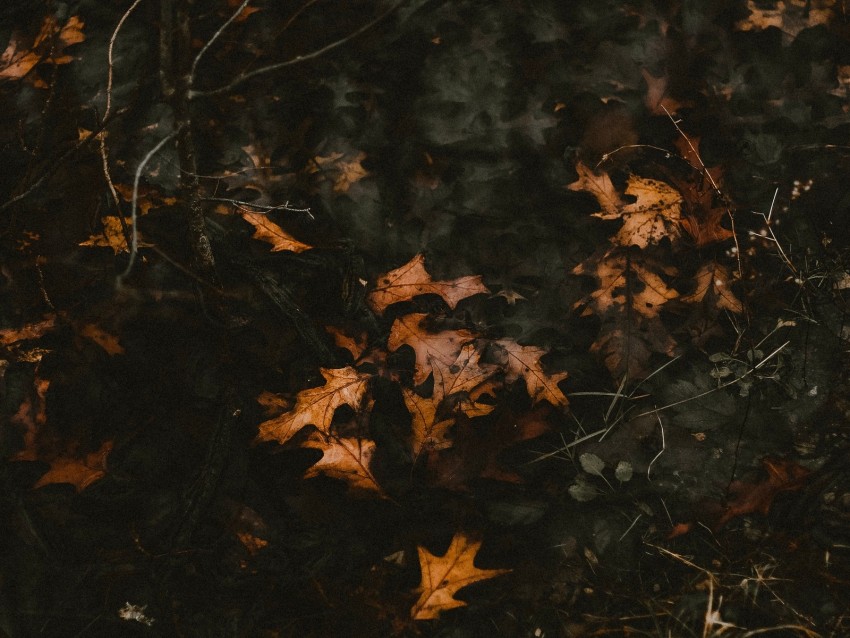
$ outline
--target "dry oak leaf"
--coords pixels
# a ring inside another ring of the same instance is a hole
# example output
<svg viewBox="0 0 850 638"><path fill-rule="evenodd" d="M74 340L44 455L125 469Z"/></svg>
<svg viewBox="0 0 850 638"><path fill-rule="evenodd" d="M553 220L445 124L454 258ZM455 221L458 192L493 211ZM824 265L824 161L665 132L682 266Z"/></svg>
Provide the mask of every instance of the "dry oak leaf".
<svg viewBox="0 0 850 638"><path fill-rule="evenodd" d="M305 443L304 447L318 449L323 452L322 458L305 472L305 478L310 478L322 474L329 477L345 481L352 488L363 491L374 492L383 497L387 497L370 470L370 466L376 447L375 441L356 438L327 438L313 437Z"/></svg>
<svg viewBox="0 0 850 638"><path fill-rule="evenodd" d="M663 182L653 179L631 176L625 193L637 197L636 201L621 208L619 212L612 213L606 212L595 213L594 216L604 219L613 219L622 218L624 223L618 234L609 240L614 244L627 247L633 245L644 248L651 244L657 244L667 236L674 242L680 235L682 196L677 190Z"/></svg>
<svg viewBox="0 0 850 638"><path fill-rule="evenodd" d="M354 157L346 161L341 161L345 156L343 153L337 152L332 153L328 156L317 156L312 159L316 166L307 170L312 173L322 169L333 167L338 172L334 179L333 192L338 193L343 193L348 191L352 185L370 174L364 169L361 163L366 157L365 152L360 151Z"/></svg>
<svg viewBox="0 0 850 638"><path fill-rule="evenodd" d="M394 351L403 345L408 345L413 348L416 358L414 381L417 385L425 381L431 372L432 361L437 360L447 365L451 365L455 360L463 345L474 340L475 336L472 332L465 330L447 330L436 333L430 333L420 325L428 315L424 313L413 313L396 319L391 329L387 344L389 350Z"/></svg>
<svg viewBox="0 0 850 638"><path fill-rule="evenodd" d="M406 406L412 417L411 427L412 431L411 446L414 459L418 457L422 451L434 451L451 447L452 443L447 438L448 430L454 423L454 419L437 420L438 399L422 397L412 390L402 387L403 396Z"/></svg>
<svg viewBox="0 0 850 638"><path fill-rule="evenodd" d="M827 25L834 16L838 15L835 5L835 0L788 0L775 2L772 8L762 8L766 3L755 0L748 0L747 7L750 11L750 15L746 18L737 22L735 28L742 31L761 31L770 27L775 27L781 30L783 34L783 43L787 44L796 37L804 29L822 24Z"/></svg>
<svg viewBox="0 0 850 638"><path fill-rule="evenodd" d="M437 358L429 357L429 361L434 375L434 388L433 393L434 399L438 402L450 395L462 392L470 392L483 383L498 370L496 365L480 363L481 353L477 351L473 342L464 345L457 357L452 363L448 364Z"/></svg>
<svg viewBox="0 0 850 638"><path fill-rule="evenodd" d="M271 252L286 251L297 253L303 252L313 247L297 240L268 218L266 214L247 212L240 213L244 219L254 227L255 231L252 238L258 240L263 241L272 245Z"/></svg>
<svg viewBox="0 0 850 638"><path fill-rule="evenodd" d="M25 340L37 339L56 327L56 315L55 314L45 315L45 319L39 322L28 324L20 328L10 328L0 330L0 344L7 346Z"/></svg>
<svg viewBox="0 0 850 638"><path fill-rule="evenodd" d="M584 191L590 193L596 198L604 213L616 216L623 203L610 178L605 172L598 174L580 162L575 166L579 176L578 180L568 185L567 189L575 191Z"/></svg>
<svg viewBox="0 0 850 638"><path fill-rule="evenodd" d="M73 60L73 56L60 54L66 47L86 40L82 30L84 23L76 16L72 16L63 27L59 28L56 19L52 16L46 16L43 22L40 31L30 48L25 47L18 34L13 35L7 47L0 58L0 79L21 80L38 64L45 61L54 64L68 64ZM47 88L47 83L36 77L31 79L31 83L38 88Z"/></svg>
<svg viewBox="0 0 850 638"><path fill-rule="evenodd" d="M481 276L466 276L447 281L434 281L424 267L424 257L420 252L406 264L379 277L375 289L368 294L368 303L373 310L381 315L389 305L411 299L418 295L429 294L436 294L442 297L453 310L459 301L472 295L489 292L488 288L483 285Z"/></svg>
<svg viewBox="0 0 850 638"><path fill-rule="evenodd" d="M599 283L596 289L587 297L574 304L574 308L586 305L582 317L594 313L601 317L612 312L620 313L629 306L640 315L650 318L658 316L661 306L680 295L674 290L669 288L659 274L650 269L652 263L643 264L619 251L609 251L597 259L595 258L584 262L572 270L573 274L595 276ZM672 268L658 268L664 273L670 275L676 272Z"/></svg>
<svg viewBox="0 0 850 638"><path fill-rule="evenodd" d="M682 301L690 303L700 303L704 301L710 302L713 307L728 310L739 315L743 310L742 302L734 295L729 286L731 276L727 267L712 261L702 265L695 276L697 286L695 291L689 295L681 297Z"/></svg>
<svg viewBox="0 0 850 638"><path fill-rule="evenodd" d="M485 570L474 567L474 559L480 548L482 541L473 541L463 533L457 533L443 556L435 556L419 545L418 550L421 573L421 583L416 591L420 593L420 597L411 609L411 617L415 620L430 620L438 618L441 612L466 605L463 601L456 600L454 596L460 589L479 581L495 577L512 571L508 569Z"/></svg>
<svg viewBox="0 0 850 638"><path fill-rule="evenodd" d="M33 490L49 484L62 483L68 483L73 485L78 493L82 491L104 476L107 468L106 459L113 446L113 441L105 441L100 448L82 458L60 456L50 461L50 468L34 485Z"/></svg>
<svg viewBox="0 0 850 638"><path fill-rule="evenodd" d="M719 529L735 517L756 512L767 514L775 497L779 492L800 490L810 471L790 460L763 458L762 464L768 476L765 481L755 484L733 481L729 488L729 492L734 496L715 525L715 529Z"/></svg>
<svg viewBox="0 0 850 638"><path fill-rule="evenodd" d="M79 246L104 247L110 247L117 254L123 252L129 252L128 246L121 221L117 216L104 216L101 220L103 227L103 231L101 234L93 235L86 241L79 243ZM138 238L138 247L149 247L153 244L145 243L141 238L140 232ZM132 230L132 219L125 216L124 221L128 229Z"/></svg>
<svg viewBox="0 0 850 638"><path fill-rule="evenodd" d="M360 407L365 396L370 375L360 373L351 366L338 369L321 368L320 372L326 381L325 385L298 392L296 406L290 411L260 424L257 441L276 441L281 444L286 442L304 427L311 424L324 433L328 433L336 409L343 405L348 405L356 410Z"/></svg>
<svg viewBox="0 0 850 638"><path fill-rule="evenodd" d="M547 353L545 349L534 346L523 346L512 340L507 339L494 342L504 350L506 356L504 365L507 382L511 382L521 377L525 379L527 390L534 404L544 400L556 406L568 406L568 400L557 384L569 375L565 372L550 375L543 370L540 360Z"/></svg>

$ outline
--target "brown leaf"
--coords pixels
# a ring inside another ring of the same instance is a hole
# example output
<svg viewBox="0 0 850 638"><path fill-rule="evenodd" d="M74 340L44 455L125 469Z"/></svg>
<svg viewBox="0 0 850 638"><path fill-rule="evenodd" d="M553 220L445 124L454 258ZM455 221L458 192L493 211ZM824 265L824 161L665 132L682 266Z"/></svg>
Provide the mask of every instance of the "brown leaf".
<svg viewBox="0 0 850 638"><path fill-rule="evenodd" d="M297 253L303 252L309 250L313 247L297 240L275 223L269 219L268 215L258 213L242 212L242 217L256 229L252 238L272 244L271 252L286 251Z"/></svg>
<svg viewBox="0 0 850 638"><path fill-rule="evenodd" d="M543 370L540 360L548 351L535 346L521 346L515 341L507 339L494 342L505 351L505 361L506 381L511 382L522 376L525 380L528 393L534 403L545 400L555 406L568 406L568 400L557 384L569 375L565 372L550 375Z"/></svg>
<svg viewBox="0 0 850 638"><path fill-rule="evenodd" d="M260 423L257 441L276 441L282 444L291 438L304 427L311 424L328 435L333 416L337 408L343 405L348 405L356 410L360 407L366 393L370 375L360 373L352 367L336 369L319 369L326 381L326 385L305 390L298 393L295 409L280 416Z"/></svg>
<svg viewBox="0 0 850 638"><path fill-rule="evenodd" d="M776 3L771 7L762 8L766 4L755 0L748 0L747 7L750 11L750 15L746 18L737 22L735 28L742 31L759 31L772 27L778 27L783 32L783 43L787 44L792 40L804 29L821 24L827 24L835 17L841 15L839 11L843 13L843 8L837 10L835 0L788 0Z"/></svg>
<svg viewBox="0 0 850 638"><path fill-rule="evenodd" d="M11 345L20 341L39 338L56 327L56 316L52 314L44 316L47 318L39 322L28 324L20 328L16 329L11 328L0 330L0 344L7 346Z"/></svg>
<svg viewBox="0 0 850 638"><path fill-rule="evenodd" d="M462 392L470 392L480 385L497 371L497 367L491 364L480 364L481 353L477 351L473 343L469 343L463 346L456 359L449 365L437 358L428 358L434 375L434 398L437 403L450 395Z"/></svg>
<svg viewBox="0 0 850 638"><path fill-rule="evenodd" d="M490 292L482 283L482 276L467 276L448 281L434 281L424 267L424 257L420 252L406 264L379 277L376 287L368 294L368 303L373 310L380 315L391 304L412 299L417 295L428 294L436 294L442 297L453 310L459 301L472 295Z"/></svg>
<svg viewBox="0 0 850 638"><path fill-rule="evenodd" d="M603 219L623 218L624 223L620 231L609 240L614 244L626 247L634 245L644 249L651 244L657 244L665 238L675 241L680 235L682 195L668 184L657 180L632 176L629 180L626 194L636 196L638 200L623 207L616 213L601 212L593 215Z"/></svg>
<svg viewBox="0 0 850 638"><path fill-rule="evenodd" d="M789 460L767 458L762 459L762 464L767 473L767 479L757 484L734 481L729 487L729 492L735 497L727 503L725 510L715 525L715 529L719 529L735 517L756 512L767 514L776 495L784 491L795 491L800 489L811 471Z"/></svg>
<svg viewBox="0 0 850 638"><path fill-rule="evenodd" d="M111 356L119 354L124 354L124 349L120 344L117 336L109 334L99 327L93 324L85 324L79 329L79 334L92 340Z"/></svg>
<svg viewBox="0 0 850 638"><path fill-rule="evenodd" d="M113 446L113 441L105 441L99 449L81 458L70 456L58 456L50 461L50 468L34 485L33 490L49 484L62 483L73 484L77 492L81 492L95 482L105 476L107 467L106 460Z"/></svg>
<svg viewBox="0 0 850 638"><path fill-rule="evenodd" d="M27 76L34 67L43 62L59 65L69 63L73 60L72 56L63 54L65 48L86 40L82 31L84 24L77 15L70 17L64 26L60 28L54 16L50 15L45 17L40 30L30 47L28 46L21 35L17 33L13 35L0 59L0 79L19 80ZM47 84L38 77L30 77L29 82L38 88L46 88Z"/></svg>
<svg viewBox="0 0 850 638"><path fill-rule="evenodd" d="M603 213L616 216L623 203L608 175L604 172L597 174L580 162L575 166L579 176L577 181L570 184L566 188L575 191L584 191L593 194L602 208Z"/></svg>
<svg viewBox="0 0 850 638"><path fill-rule="evenodd" d="M411 443L412 455L415 460L423 450L428 452L447 448L451 446L451 442L447 438L448 430L454 423L454 419L437 420L437 408L440 402L432 398L422 397L412 390L403 387L403 397L408 410L412 417L412 438Z"/></svg>
<svg viewBox="0 0 850 638"><path fill-rule="evenodd" d="M443 556L435 556L422 546L418 547L419 559L421 571L421 582L417 591L421 595L411 610L411 617L416 620L429 620L438 618L441 612L454 608L465 606L465 602L454 599L454 595L461 589L476 582L494 577L512 571L507 569L482 570L474 566L474 560L481 546L481 541L473 541L463 533L457 533Z"/></svg>
<svg viewBox="0 0 850 638"><path fill-rule="evenodd" d="M110 247L115 254L123 252L130 252L120 219L116 216L104 216L101 220L103 227L103 233L91 236L88 240L79 243L79 246L102 247ZM138 233L138 247L148 247L152 245L143 241L141 233ZM124 221L128 229L132 230L132 218L125 216Z"/></svg>
<svg viewBox="0 0 850 638"><path fill-rule="evenodd" d="M315 166L308 172L316 172L330 169L336 172L333 181L333 193L346 193L352 185L370 174L362 166L361 162L366 158L366 154L361 151L352 157L339 152L332 153L327 156L316 156L313 160ZM346 156L349 159L343 160Z"/></svg>
<svg viewBox="0 0 850 638"><path fill-rule="evenodd" d="M730 287L731 275L726 267L714 261L710 261L702 265L695 276L697 285L695 290L692 294L681 297L682 301L689 303L709 303L713 308L729 310L731 312L739 314L743 311L743 306L740 300L735 296Z"/></svg>
<svg viewBox="0 0 850 638"><path fill-rule="evenodd" d="M388 340L388 349L394 351L403 345L408 345L413 348L416 358L414 381L417 385L425 381L432 370L431 364L433 360L437 360L447 365L451 365L455 360L463 345L474 340L475 335L467 330L448 330L437 333L429 333L421 324L428 314L423 313L413 313L399 318L393 323Z"/></svg>
<svg viewBox="0 0 850 638"><path fill-rule="evenodd" d="M373 492L385 498L385 495L371 471L370 466L377 444L373 441L356 438L328 438L312 437L303 447L317 449L323 452L323 457L306 472L305 478L315 477L321 474L344 481L357 490Z"/></svg>

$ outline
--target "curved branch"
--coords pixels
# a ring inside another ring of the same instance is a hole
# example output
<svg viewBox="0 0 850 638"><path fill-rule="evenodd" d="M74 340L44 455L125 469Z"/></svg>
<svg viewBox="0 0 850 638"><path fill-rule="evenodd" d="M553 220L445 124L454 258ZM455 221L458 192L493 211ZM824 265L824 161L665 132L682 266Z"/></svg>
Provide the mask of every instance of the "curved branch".
<svg viewBox="0 0 850 638"><path fill-rule="evenodd" d="M373 20L350 34L315 51L281 62L269 65L241 74L228 84L219 88L207 91L189 91L189 100L205 97L209 97L228 92L252 78L279 70L283 68L308 61L316 58L345 44L374 27L399 8L407 0L400 0Z"/></svg>

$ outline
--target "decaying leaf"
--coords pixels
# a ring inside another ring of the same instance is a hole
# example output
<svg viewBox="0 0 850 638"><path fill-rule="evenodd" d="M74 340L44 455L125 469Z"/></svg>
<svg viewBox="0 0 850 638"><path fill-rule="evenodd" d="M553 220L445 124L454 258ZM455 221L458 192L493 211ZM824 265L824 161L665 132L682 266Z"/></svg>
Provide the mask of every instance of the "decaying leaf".
<svg viewBox="0 0 850 638"><path fill-rule="evenodd" d="M456 600L454 596L460 589L479 581L491 578L507 573L512 570L504 569L485 570L474 567L474 559L480 548L482 541L473 541L463 533L457 533L443 556L435 556L422 546L418 547L419 559L421 571L421 583L417 591L421 595L411 610L411 617L416 620L429 620L438 618L441 612L466 605L463 601Z"/></svg>
<svg viewBox="0 0 850 638"><path fill-rule="evenodd" d="M735 517L756 512L767 514L776 495L784 491L794 491L800 489L810 473L807 469L789 460L766 458L761 461L767 475L766 480L756 484L734 481L729 487L729 492L733 497L728 503L720 518L715 525L715 529L719 529Z"/></svg>
<svg viewBox="0 0 850 638"><path fill-rule="evenodd" d="M614 244L626 247L634 245L643 248L658 243L665 238L675 240L680 234L682 196L678 191L667 184L658 180L631 176L625 194L638 197L636 201L623 207L617 213L601 212L593 215L605 219L623 218L624 223L621 229L611 240Z"/></svg>
<svg viewBox="0 0 850 638"><path fill-rule="evenodd" d="M393 323L387 345L389 350L394 351L403 345L408 345L413 348L416 358L414 381L417 385L424 382L432 371L431 365L434 359L448 365L453 364L463 345L474 340L475 335L468 330L447 330L436 333L430 333L421 324L427 316L425 313L413 313L399 318Z"/></svg>
<svg viewBox="0 0 850 638"><path fill-rule="evenodd" d="M10 328L0 330L0 345L8 346L23 340L37 339L56 327L56 315L50 314L45 317L43 321L28 324L16 329Z"/></svg>
<svg viewBox="0 0 850 638"><path fill-rule="evenodd" d="M379 277L375 289L368 294L368 303L373 310L380 314L391 304L412 299L417 295L428 294L436 294L442 297L451 308L455 308L459 301L472 295L490 292L482 283L482 276L467 276L448 281L434 281L424 267L424 257L420 252L406 264Z"/></svg>
<svg viewBox="0 0 850 638"><path fill-rule="evenodd" d="M333 179L333 193L346 193L352 185L370 174L362 166L362 162L366 157L366 153L361 151L352 156L339 152L334 152L327 156L317 156L313 158L313 166L308 172L317 172L331 169L336 173Z"/></svg>
<svg viewBox="0 0 850 638"><path fill-rule="evenodd" d="M384 496L384 492L371 472L370 465L376 446L374 441L357 438L331 438L312 437L303 447L318 449L323 452L323 457L306 472L305 479L323 474L329 477L345 481L354 489L371 492Z"/></svg>
<svg viewBox="0 0 850 638"><path fill-rule="evenodd" d="M244 219L254 227L255 231L252 237L255 239L266 242L272 245L271 252L286 251L297 253L303 252L313 247L297 240L286 232L278 225L269 219L268 215L258 213L246 212L240 213Z"/></svg>
<svg viewBox="0 0 850 638"><path fill-rule="evenodd" d="M835 0L780 0L772 5L754 0L748 0L747 7L750 12L748 17L735 23L736 29L743 31L759 31L772 27L779 28L783 33L783 39L786 43L795 38L804 29L827 23L836 15Z"/></svg>
<svg viewBox="0 0 850 638"><path fill-rule="evenodd" d="M281 444L286 442L304 427L311 424L327 435L336 409L343 405L348 405L356 410L360 407L366 393L370 375L361 373L351 367L336 369L321 368L321 373L326 381L325 385L299 392L295 408L289 412L259 424L258 441L276 441Z"/></svg>
<svg viewBox="0 0 850 638"><path fill-rule="evenodd" d="M565 372L550 375L544 371L540 360L548 351L535 346L522 346L512 340L506 339L495 342L504 350L506 357L505 361L506 381L511 382L521 377L525 379L527 391L534 403L545 400L555 406L568 406L568 400L557 384L569 375Z"/></svg>

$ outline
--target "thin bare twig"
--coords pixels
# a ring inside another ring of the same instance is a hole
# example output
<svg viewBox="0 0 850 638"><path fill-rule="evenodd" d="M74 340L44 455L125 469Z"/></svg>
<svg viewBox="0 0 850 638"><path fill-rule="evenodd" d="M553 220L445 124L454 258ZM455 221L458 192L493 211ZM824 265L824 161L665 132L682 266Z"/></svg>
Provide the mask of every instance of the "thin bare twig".
<svg viewBox="0 0 850 638"><path fill-rule="evenodd" d="M138 251L138 234L137 221L138 199L138 189L141 175L146 165L152 158L164 145L177 136L181 129L177 129L158 142L145 156L139 164L135 172L132 195L131 210L131 224L132 226L130 248L130 255L128 263L124 271L116 277L116 288L121 288L124 280L130 273L134 265Z"/></svg>
<svg viewBox="0 0 850 638"><path fill-rule="evenodd" d="M189 89L193 86L197 67L200 61L209 49L224 32L238 17L247 6L251 0L244 0L241 4L230 17L213 35L202 48L193 61L189 75L188 82Z"/></svg>
<svg viewBox="0 0 850 638"><path fill-rule="evenodd" d="M198 91L190 90L188 96L190 100L205 97L215 96L229 91L249 80L261 75L274 72L283 68L308 61L319 57L345 44L369 30L375 26L398 9L406 0L401 0L393 4L390 8L368 23L348 35L317 50L285 61L265 66L239 75L227 85L209 91Z"/></svg>

